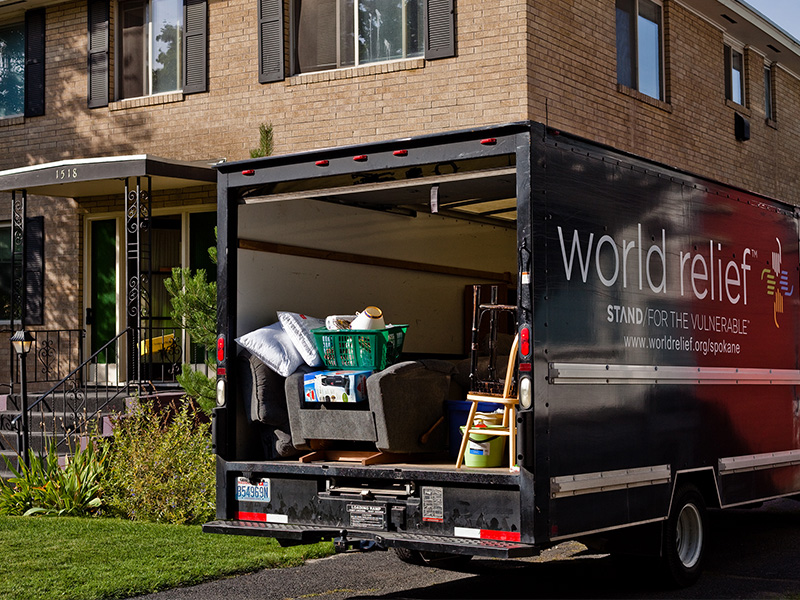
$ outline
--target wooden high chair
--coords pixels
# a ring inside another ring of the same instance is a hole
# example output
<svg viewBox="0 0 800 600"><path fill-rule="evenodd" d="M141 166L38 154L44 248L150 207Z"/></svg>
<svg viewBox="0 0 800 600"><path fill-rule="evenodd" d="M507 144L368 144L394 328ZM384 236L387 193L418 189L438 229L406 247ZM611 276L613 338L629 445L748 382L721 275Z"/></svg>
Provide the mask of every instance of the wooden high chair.
<svg viewBox="0 0 800 600"><path fill-rule="evenodd" d="M491 435L508 436L509 464L509 470L513 469L516 462L516 407L519 398L515 395L511 397L512 382L514 374L519 343L519 334L514 339L509 357L502 394L495 394L484 392L469 392L466 399L472 403L468 415L456 464L456 468L461 468L470 434L487 434L487 429L475 427L474 419L477 411L478 403L495 403L503 406L504 410L502 425L498 428L491 428Z"/></svg>

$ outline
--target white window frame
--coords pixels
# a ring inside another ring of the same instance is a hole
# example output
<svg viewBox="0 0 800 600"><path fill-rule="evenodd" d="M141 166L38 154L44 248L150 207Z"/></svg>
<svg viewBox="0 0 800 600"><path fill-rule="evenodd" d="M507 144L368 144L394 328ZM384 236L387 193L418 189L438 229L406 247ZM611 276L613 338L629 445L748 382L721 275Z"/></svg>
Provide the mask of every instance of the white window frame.
<svg viewBox="0 0 800 600"><path fill-rule="evenodd" d="M641 89L639 48L640 38L639 32L640 4L643 0L631 0L633 4L632 26L633 30L633 47L629 48L632 58L631 70L632 82L631 88L641 93L660 101L666 101L666 87L665 36L664 9L663 0L645 0L658 6L660 10L659 35L659 49L658 53L659 81L658 97L651 95ZM617 53L616 61L619 61L619 54ZM617 36L617 43L619 46L619 40Z"/></svg>
<svg viewBox="0 0 800 600"><path fill-rule="evenodd" d="M724 37L725 71L725 99L737 105L745 107L748 107L746 78L747 74L744 45L726 35ZM734 71L734 51L741 56L740 96L741 102L735 100L733 75Z"/></svg>
<svg viewBox="0 0 800 600"><path fill-rule="evenodd" d="M184 71L185 37L185 29L186 25L181 16L181 27L178 31L177 43L179 48L179 56L176 79L176 89L153 93L153 67L154 59L152 49L152 42L154 33L152 15L153 11L152 0L143 0L145 4L146 17L147 21L146 26L147 35L145 57L147 74L144 80L145 90L141 97L147 97L170 94L182 91L185 77ZM116 38L121 43L116 43L114 77L117 100L127 100L138 96L123 97L121 93L122 87L121 83L123 66L122 45L122 24L121 11L125 2L118 2L116 6L116 19L117 23L115 34ZM179 6L180 12L183 16L183 1L174 0Z"/></svg>
<svg viewBox="0 0 800 600"><path fill-rule="evenodd" d="M420 22L419 28L420 47L413 55L409 56L407 43L408 21L407 2L402 2L402 56L384 60L362 62L358 49L359 14L358 10L359 0L353 0L353 29L354 33L353 46L354 57L342 57L341 31L341 21L338 17L340 13L341 0L336 0L336 20L335 24L336 32L336 66L326 69L306 71L301 71L297 60L295 51L299 42L297 34L298 23L296 13L296 0L292 0L290 6L290 67L292 75L356 68L360 66L401 61L411 58L424 56L424 38L427 25L423 17ZM418 0L421 4L424 0ZM348 60L352 58L352 63Z"/></svg>
<svg viewBox="0 0 800 600"><path fill-rule="evenodd" d="M769 122L776 122L775 74L774 64L771 61L765 60L764 67L764 84L765 88L764 93L764 101L765 117Z"/></svg>
<svg viewBox="0 0 800 600"><path fill-rule="evenodd" d="M25 49L26 40L25 21L20 22L5 22L7 23L0 22L0 29L22 28L23 48L23 84L25 75L24 69ZM0 116L0 119L11 119L24 116L25 111L24 98L23 96L23 105L21 109L18 113L8 114L4 116ZM0 68L2 68L1 64Z"/></svg>

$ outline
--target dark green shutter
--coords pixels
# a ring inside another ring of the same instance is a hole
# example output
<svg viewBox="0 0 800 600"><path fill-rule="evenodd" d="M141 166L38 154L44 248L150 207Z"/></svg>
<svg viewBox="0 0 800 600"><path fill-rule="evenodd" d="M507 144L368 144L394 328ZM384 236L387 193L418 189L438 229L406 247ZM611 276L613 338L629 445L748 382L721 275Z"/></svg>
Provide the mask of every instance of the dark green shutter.
<svg viewBox="0 0 800 600"><path fill-rule="evenodd" d="M455 56L455 31L454 0L425 0L425 16L426 20L425 41L425 58L429 60L451 57Z"/></svg>
<svg viewBox="0 0 800 600"><path fill-rule="evenodd" d="M25 102L24 113L26 117L30 117L43 115L45 110L45 98L44 94L45 76L45 8L27 11L25 17Z"/></svg>
<svg viewBox="0 0 800 600"><path fill-rule="evenodd" d="M109 0L90 0L88 5L88 108L95 108L107 106L109 102Z"/></svg>
<svg viewBox="0 0 800 600"><path fill-rule="evenodd" d="M184 62L185 81L183 90L184 94L207 92L207 0L184 0L185 45Z"/></svg>
<svg viewBox="0 0 800 600"><path fill-rule="evenodd" d="M25 325L42 325L44 321L44 216L39 216L26 219L25 230L26 254L26 294Z"/></svg>
<svg viewBox="0 0 800 600"><path fill-rule="evenodd" d="M284 48L283 25L283 0L258 0L259 54L259 83L265 83L284 80Z"/></svg>

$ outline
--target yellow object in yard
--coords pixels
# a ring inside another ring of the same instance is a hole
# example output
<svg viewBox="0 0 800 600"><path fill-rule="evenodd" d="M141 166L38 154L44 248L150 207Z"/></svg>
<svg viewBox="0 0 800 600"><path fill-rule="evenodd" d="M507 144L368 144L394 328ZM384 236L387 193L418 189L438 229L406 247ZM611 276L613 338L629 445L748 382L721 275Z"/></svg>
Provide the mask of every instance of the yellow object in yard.
<svg viewBox="0 0 800 600"><path fill-rule="evenodd" d="M175 337L174 333L172 333L145 340L140 341L140 355L144 356L150 353L155 353L164 350L169 350L175 345Z"/></svg>

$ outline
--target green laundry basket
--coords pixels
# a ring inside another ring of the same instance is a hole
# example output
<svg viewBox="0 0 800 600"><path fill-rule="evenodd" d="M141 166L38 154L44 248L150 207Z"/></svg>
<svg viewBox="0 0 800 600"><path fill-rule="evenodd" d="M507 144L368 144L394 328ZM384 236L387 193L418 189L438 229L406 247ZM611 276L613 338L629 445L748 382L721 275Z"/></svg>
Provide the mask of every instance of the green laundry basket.
<svg viewBox="0 0 800 600"><path fill-rule="evenodd" d="M497 467L501 466L505 457L506 436L502 435L491 435L492 429L506 430L500 425L486 425L487 434L478 434L474 432L470 435L464 457L464 466L469 467L480 468ZM460 430L463 437L465 428L463 425Z"/></svg>

